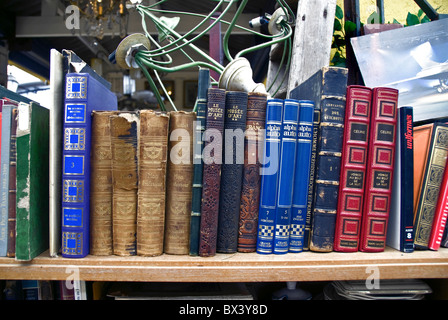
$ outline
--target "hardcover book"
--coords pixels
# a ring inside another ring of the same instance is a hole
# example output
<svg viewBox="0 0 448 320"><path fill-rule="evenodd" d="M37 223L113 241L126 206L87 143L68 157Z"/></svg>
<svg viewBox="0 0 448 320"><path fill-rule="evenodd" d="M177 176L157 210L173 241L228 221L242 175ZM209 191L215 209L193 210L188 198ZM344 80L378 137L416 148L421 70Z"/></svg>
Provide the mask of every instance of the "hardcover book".
<svg viewBox="0 0 448 320"><path fill-rule="evenodd" d="M303 252L307 208L308 202L308 192L310 173L311 155L313 139L313 128L314 106L314 101L300 100L299 105L298 130L297 137L297 146L295 170L292 204L289 241L289 252Z"/></svg>
<svg viewBox="0 0 448 320"><path fill-rule="evenodd" d="M291 214L293 191L294 177L296 166L297 134L299 109L299 101L292 99L284 99L282 125L280 139L281 147L279 169L277 203L275 223L274 244L273 252L276 254L284 254L288 252L289 246L289 233Z"/></svg>
<svg viewBox="0 0 448 320"><path fill-rule="evenodd" d="M207 92L210 85L210 70L205 68L200 68L198 78L198 89L196 107L196 117L194 135L194 153L193 162L194 170L193 175L192 198L192 204L190 226L190 255L197 256L199 252L199 236L202 194L202 184L203 166L202 153L204 144L202 138L203 132L205 131L206 121L207 97Z"/></svg>
<svg viewBox="0 0 448 320"><path fill-rule="evenodd" d="M10 170L11 142L11 131L13 120L13 109L17 110L17 103L6 100L8 99L3 99L2 106L2 122L1 145L1 158L0 162L1 170L1 178L0 195L2 200L0 206L0 256L7 256L9 235L8 225L9 209L10 206L15 206L15 203L9 204L9 192Z"/></svg>
<svg viewBox="0 0 448 320"><path fill-rule="evenodd" d="M8 246L7 257L15 257L16 241L16 185L17 181L16 176L16 164L17 158L16 137L18 116L18 112L17 108L13 108L12 113L11 125L10 146L10 154L9 177L9 186L8 203L10 204L8 210Z"/></svg>
<svg viewBox="0 0 448 320"><path fill-rule="evenodd" d="M347 87L347 96L342 154L339 192L335 232L334 251L353 252L358 251L365 185L368 149L371 108L372 90L364 86L353 85Z"/></svg>
<svg viewBox="0 0 448 320"><path fill-rule="evenodd" d="M65 99L64 126L62 160L62 192L61 249L63 257L78 258L86 257L90 250L90 180L91 124L91 113L95 110L117 110L117 96L105 87L93 77L86 73L68 73L66 77L65 92Z"/></svg>
<svg viewBox="0 0 448 320"><path fill-rule="evenodd" d="M423 125L413 127L414 153L413 158L414 166L413 170L414 180L413 184L414 188L413 196L414 202L413 206L415 215L420 194L422 187L422 183L424 171L425 170L428 157L428 154L434 123L431 123Z"/></svg>
<svg viewBox="0 0 448 320"><path fill-rule="evenodd" d="M261 176L260 172L261 166L261 160L264 137L263 132L265 128L267 95L261 93L251 92L248 95L244 155L244 164L242 184L241 197L239 216L238 249L239 252L256 252L258 217L260 198L260 190Z"/></svg>
<svg viewBox="0 0 448 320"><path fill-rule="evenodd" d="M244 164L244 139L246 124L248 96L246 92L238 91L226 91L226 97L224 126L223 147L223 162L221 168L221 181L219 203L218 223L217 246L217 252L224 253L232 253L237 252L239 215Z"/></svg>
<svg viewBox="0 0 448 320"><path fill-rule="evenodd" d="M442 123L435 123L432 134L426 167L423 175L422 188L415 215L414 228L415 236L414 243L415 249L427 249L437 203L445 168L448 151L448 124Z"/></svg>
<svg viewBox="0 0 448 320"><path fill-rule="evenodd" d="M29 104L20 102L18 108L17 139L17 152L16 175L17 179L16 208L16 252L15 256L17 260L31 260L49 248L49 189L41 186L48 186L49 181L48 177L49 173L49 110L33 102Z"/></svg>
<svg viewBox="0 0 448 320"><path fill-rule="evenodd" d="M166 181L168 154L168 142L169 136L170 114L164 112L149 110L140 110L140 125L138 151L138 192L137 227L137 254L144 256L156 256L163 253L164 236L166 205L166 194L167 190Z"/></svg>
<svg viewBox="0 0 448 320"><path fill-rule="evenodd" d="M297 96L301 99L313 100L319 108L321 117L319 128L317 146L315 179L310 246L311 251L328 252L333 250L334 236L338 196L340 173L340 167L345 115L346 96L348 69L336 67L324 67L291 91L291 97Z"/></svg>
<svg viewBox="0 0 448 320"><path fill-rule="evenodd" d="M192 205L193 171L193 136L194 124L196 120L196 114L192 112L179 111L170 113L168 152L169 156L166 181L166 207L164 245L164 252L168 254L178 254L185 255L189 254L190 221Z"/></svg>
<svg viewBox="0 0 448 320"><path fill-rule="evenodd" d="M225 90L217 88L209 88L208 93L206 120L206 129L204 133L204 138L205 144L203 152L203 182L199 248L199 256L205 257L212 256L216 254L218 220L221 176L222 154L222 139L224 126L225 112Z"/></svg>
<svg viewBox="0 0 448 320"><path fill-rule="evenodd" d="M277 197L281 146L280 142L282 125L283 109L283 100L279 99L268 99L266 110L266 126L264 140L262 166L260 170L261 175L260 198L258 225L257 249L255 250L260 254L269 254L273 253Z"/></svg>
<svg viewBox="0 0 448 320"><path fill-rule="evenodd" d="M414 252L414 232L413 228L414 212L413 207L414 203L413 198L414 187L413 166L414 155L413 146L413 108L406 106L398 108L398 113L396 135L395 163L394 170L394 180L392 189L391 204L387 231L386 242L388 246L404 252Z"/></svg>
<svg viewBox="0 0 448 320"><path fill-rule="evenodd" d="M139 179L138 170L139 157L138 154L138 145L139 119L137 112L126 111L122 111L114 115L110 115L110 119L112 163L112 224L113 246L113 255L128 256L136 255L137 251L137 196Z"/></svg>
<svg viewBox="0 0 448 320"><path fill-rule="evenodd" d="M448 170L444 170L443 179L441 183L438 199L434 215L431 231L429 238L428 245L428 249L436 251L440 248L444 235L446 229L446 225L448 214Z"/></svg>
<svg viewBox="0 0 448 320"><path fill-rule="evenodd" d="M90 206L90 254L95 255L113 255L112 228L112 160L111 139L110 116L116 115L119 111L92 111L91 159Z"/></svg>
<svg viewBox="0 0 448 320"><path fill-rule="evenodd" d="M391 202L391 196L393 181L395 155L397 112L398 90L391 88L378 87L373 89L372 96L372 107L369 139L370 139L367 164L369 164L366 175L363 213L360 238L360 250L366 252L379 252L384 251L385 246L388 220Z"/></svg>

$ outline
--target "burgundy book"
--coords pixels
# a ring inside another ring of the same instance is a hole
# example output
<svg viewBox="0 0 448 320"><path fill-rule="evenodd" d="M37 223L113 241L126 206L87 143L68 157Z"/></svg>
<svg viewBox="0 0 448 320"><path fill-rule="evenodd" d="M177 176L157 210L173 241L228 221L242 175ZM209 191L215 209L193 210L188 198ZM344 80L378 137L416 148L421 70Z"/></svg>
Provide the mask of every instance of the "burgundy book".
<svg viewBox="0 0 448 320"><path fill-rule="evenodd" d="M365 187L366 167L368 151L372 90L368 87L357 85L353 85L347 87L345 121L339 191L336 223L335 230L334 250L344 252L353 252L358 251L363 202Z"/></svg>
<svg viewBox="0 0 448 320"><path fill-rule="evenodd" d="M225 97L226 93L224 89L216 88L209 88L206 116L206 129L204 133L204 138L205 144L203 152L203 182L200 229L199 244L199 256L206 257L216 255L217 237L218 219L221 175L222 155L222 139L224 127Z"/></svg>
<svg viewBox="0 0 448 320"><path fill-rule="evenodd" d="M397 113L398 90L391 88L381 87L373 88L368 158L367 162L368 166L366 176L363 213L360 240L360 250L366 252L384 252L390 206L393 181L393 172L395 157Z"/></svg>

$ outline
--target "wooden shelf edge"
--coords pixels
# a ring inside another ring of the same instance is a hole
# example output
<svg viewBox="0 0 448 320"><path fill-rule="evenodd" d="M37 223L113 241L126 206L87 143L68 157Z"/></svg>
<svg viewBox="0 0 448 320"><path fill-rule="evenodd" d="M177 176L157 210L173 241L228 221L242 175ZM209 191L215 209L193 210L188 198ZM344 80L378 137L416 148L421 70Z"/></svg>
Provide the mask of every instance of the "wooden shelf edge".
<svg viewBox="0 0 448 320"><path fill-rule="evenodd" d="M298 254L274 255L262 255L254 253L220 254L209 258L167 255L152 257L89 256L82 259L70 259L59 257L50 257L47 251L29 262L21 262L11 258L0 258L0 279L66 280L74 276L79 276L79 279L89 281L134 281L157 282L265 282L288 281L364 280L374 274L382 279L419 278L448 278L448 249L444 248L437 251L416 251L412 253L403 253L387 247L384 253L340 253L336 252L326 253L303 252Z"/></svg>

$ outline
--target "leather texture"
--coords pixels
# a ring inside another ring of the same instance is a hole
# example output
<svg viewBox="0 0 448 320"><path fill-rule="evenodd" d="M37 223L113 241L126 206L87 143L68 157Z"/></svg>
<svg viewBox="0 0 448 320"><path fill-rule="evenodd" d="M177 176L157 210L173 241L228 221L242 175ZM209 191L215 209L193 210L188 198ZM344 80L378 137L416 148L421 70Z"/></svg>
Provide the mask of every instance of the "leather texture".
<svg viewBox="0 0 448 320"><path fill-rule="evenodd" d="M228 91L226 95L224 130L223 160L221 176L220 197L218 220L217 252L226 253L233 253L237 251L239 215L242 181L244 165L244 134L246 126L247 108L247 103L248 97L246 92Z"/></svg>
<svg viewBox="0 0 448 320"><path fill-rule="evenodd" d="M190 224L192 199L193 163L193 126L197 115L193 112L178 111L176 112L170 112L170 121L168 149L169 158L168 162L166 184L166 205L164 245L164 252L168 254L181 254L185 255L189 253Z"/></svg>
<svg viewBox="0 0 448 320"><path fill-rule="evenodd" d="M349 86L347 89L347 95L346 112L342 154L339 192L338 201L338 208L336 220L334 250L344 252L354 252L358 251L365 185L366 168L368 151L369 132L371 108L372 92L370 88L362 86Z"/></svg>
<svg viewBox="0 0 448 320"><path fill-rule="evenodd" d="M214 256L216 252L219 205L221 175L222 155L222 140L224 124L225 108L225 90L217 88L210 88L208 92L207 112L206 121L206 130L204 134L205 144L203 154L204 158L202 199L200 232L199 247L199 255L204 257L209 256Z"/></svg>
<svg viewBox="0 0 448 320"><path fill-rule="evenodd" d="M113 251L115 255L123 256L136 255L137 209L138 175L137 139L138 114L129 112L121 112L110 117L111 137L112 163L112 173L113 189L112 204L113 238Z"/></svg>
<svg viewBox="0 0 448 320"><path fill-rule="evenodd" d="M262 130L265 128L267 95L253 92L248 94L245 143L244 156L245 154L239 215L239 221L237 251L242 252L255 252L256 248L258 216L260 197L260 190L261 178L260 171L261 165L259 157L260 148L262 151L264 138Z"/></svg>
<svg viewBox="0 0 448 320"><path fill-rule="evenodd" d="M366 178L363 213L360 240L360 251L371 252L379 252L384 251L386 239L387 226L390 207L394 168L395 155L397 115L398 95L398 90L391 88L386 88L378 87L373 89L372 98L372 109L369 139L368 166Z"/></svg>

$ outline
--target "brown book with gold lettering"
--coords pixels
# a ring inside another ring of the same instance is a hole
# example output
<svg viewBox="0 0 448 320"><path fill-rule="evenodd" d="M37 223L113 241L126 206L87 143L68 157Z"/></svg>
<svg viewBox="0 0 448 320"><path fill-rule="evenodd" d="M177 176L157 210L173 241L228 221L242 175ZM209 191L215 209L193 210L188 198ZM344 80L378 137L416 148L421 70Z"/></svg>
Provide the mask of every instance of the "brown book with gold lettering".
<svg viewBox="0 0 448 320"><path fill-rule="evenodd" d="M137 215L137 254L143 256L157 256L163 253L165 218L166 181L168 138L170 114L168 113L150 110L140 110L140 117L139 154L138 208Z"/></svg>
<svg viewBox="0 0 448 320"><path fill-rule="evenodd" d="M90 196L90 254L95 255L113 255L112 236L112 158L111 143L110 116L118 114L114 111L92 111L92 118L91 153L91 173Z"/></svg>
<svg viewBox="0 0 448 320"><path fill-rule="evenodd" d="M220 189L223 141L222 141L224 126L225 98L226 93L224 89L216 88L209 88L208 95L206 117L206 129L204 133L204 139L205 144L203 152L204 165L203 168L203 182L199 248L199 256L204 257L214 256L216 253L219 205L220 197Z"/></svg>
<svg viewBox="0 0 448 320"><path fill-rule="evenodd" d="M261 177L260 173L261 163L259 157L262 153L264 137L262 130L265 128L267 95L260 93L252 92L248 94L245 141L244 156L244 165L241 196L239 221L238 242L238 252L255 252L256 250L259 203Z"/></svg>
<svg viewBox="0 0 448 320"><path fill-rule="evenodd" d="M193 127L197 115L193 112L177 111L175 112L170 112L170 117L168 151L168 162L166 184L166 202L164 248L164 252L168 254L189 254L190 223L192 199L193 163Z"/></svg>
<svg viewBox="0 0 448 320"><path fill-rule="evenodd" d="M112 175L113 189L112 204L113 238L113 253L116 255L127 256L136 254L136 226L137 208L138 174L137 133L138 135L139 121L138 114L133 112L121 112L110 117L111 140L112 160Z"/></svg>

